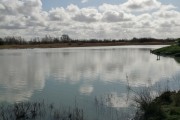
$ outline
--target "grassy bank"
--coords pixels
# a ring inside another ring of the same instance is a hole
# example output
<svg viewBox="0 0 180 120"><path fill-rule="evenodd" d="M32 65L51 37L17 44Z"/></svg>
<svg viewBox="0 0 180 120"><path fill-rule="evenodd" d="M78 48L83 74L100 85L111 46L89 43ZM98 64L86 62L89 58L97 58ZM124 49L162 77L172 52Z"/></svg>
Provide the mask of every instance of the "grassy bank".
<svg viewBox="0 0 180 120"><path fill-rule="evenodd" d="M166 91L158 97L157 97L154 99L151 98L149 94L141 94L140 97L137 98L136 101L138 103L139 107L139 109L137 113L136 114L135 120L180 120L180 91L176 92L174 92Z"/></svg>
<svg viewBox="0 0 180 120"><path fill-rule="evenodd" d="M157 49L152 51L152 53L157 54L155 55L169 56L176 57L180 57L180 46L178 45L173 45L169 46Z"/></svg>

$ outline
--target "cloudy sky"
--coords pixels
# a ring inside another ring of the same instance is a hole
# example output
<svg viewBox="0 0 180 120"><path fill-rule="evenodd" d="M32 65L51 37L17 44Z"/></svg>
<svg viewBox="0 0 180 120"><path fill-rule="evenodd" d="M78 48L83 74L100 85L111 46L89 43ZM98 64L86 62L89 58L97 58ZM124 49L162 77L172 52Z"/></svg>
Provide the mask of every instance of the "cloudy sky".
<svg viewBox="0 0 180 120"><path fill-rule="evenodd" d="M47 35L55 37L59 37L63 34L68 34L72 38L77 38L81 39L84 38L88 39L93 38L98 38L102 39L107 38L113 38L117 39L122 38L145 37L162 38L169 38L180 37L180 0L0 0L0 37L9 36L22 36L26 38L41 37Z"/></svg>

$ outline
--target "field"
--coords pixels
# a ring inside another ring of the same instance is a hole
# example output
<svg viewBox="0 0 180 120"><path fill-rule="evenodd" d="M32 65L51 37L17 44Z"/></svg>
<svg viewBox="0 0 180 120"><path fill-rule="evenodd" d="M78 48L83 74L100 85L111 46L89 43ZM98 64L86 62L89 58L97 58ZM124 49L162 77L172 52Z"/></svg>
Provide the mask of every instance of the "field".
<svg viewBox="0 0 180 120"><path fill-rule="evenodd" d="M180 46L178 45L173 45L165 47L158 49L154 50L151 52L157 55L170 56L179 57L180 55Z"/></svg>

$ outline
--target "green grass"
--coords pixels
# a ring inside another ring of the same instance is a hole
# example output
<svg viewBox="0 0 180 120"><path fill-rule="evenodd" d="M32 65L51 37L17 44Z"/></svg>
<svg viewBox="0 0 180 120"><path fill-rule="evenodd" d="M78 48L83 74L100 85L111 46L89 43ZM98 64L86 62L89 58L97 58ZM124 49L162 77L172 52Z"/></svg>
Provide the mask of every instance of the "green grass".
<svg viewBox="0 0 180 120"><path fill-rule="evenodd" d="M142 111L138 119L134 119L137 120L180 120L180 91L178 92L174 92L166 91L158 97L157 97L149 102L149 98L146 100L142 99L142 97L137 100L141 101L138 103L140 107L141 112ZM144 108L144 103L149 103L145 106Z"/></svg>
<svg viewBox="0 0 180 120"><path fill-rule="evenodd" d="M180 92L175 93L177 92L170 92L169 97L171 100L172 101L167 104L161 104L162 109L166 115L166 119L164 120L180 120Z"/></svg>
<svg viewBox="0 0 180 120"><path fill-rule="evenodd" d="M171 56L178 56L178 53L180 56L180 46L178 45L172 45L170 46L169 46L157 49L152 51L152 53L156 54L157 55Z"/></svg>

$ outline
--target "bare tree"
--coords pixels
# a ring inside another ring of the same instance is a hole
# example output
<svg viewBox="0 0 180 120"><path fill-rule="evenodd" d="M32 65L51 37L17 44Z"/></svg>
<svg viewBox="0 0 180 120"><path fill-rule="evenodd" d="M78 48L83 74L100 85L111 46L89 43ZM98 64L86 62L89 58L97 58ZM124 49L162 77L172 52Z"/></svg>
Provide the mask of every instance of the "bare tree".
<svg viewBox="0 0 180 120"><path fill-rule="evenodd" d="M65 42L69 42L71 40L69 36L70 35L64 34L61 36L61 40Z"/></svg>

